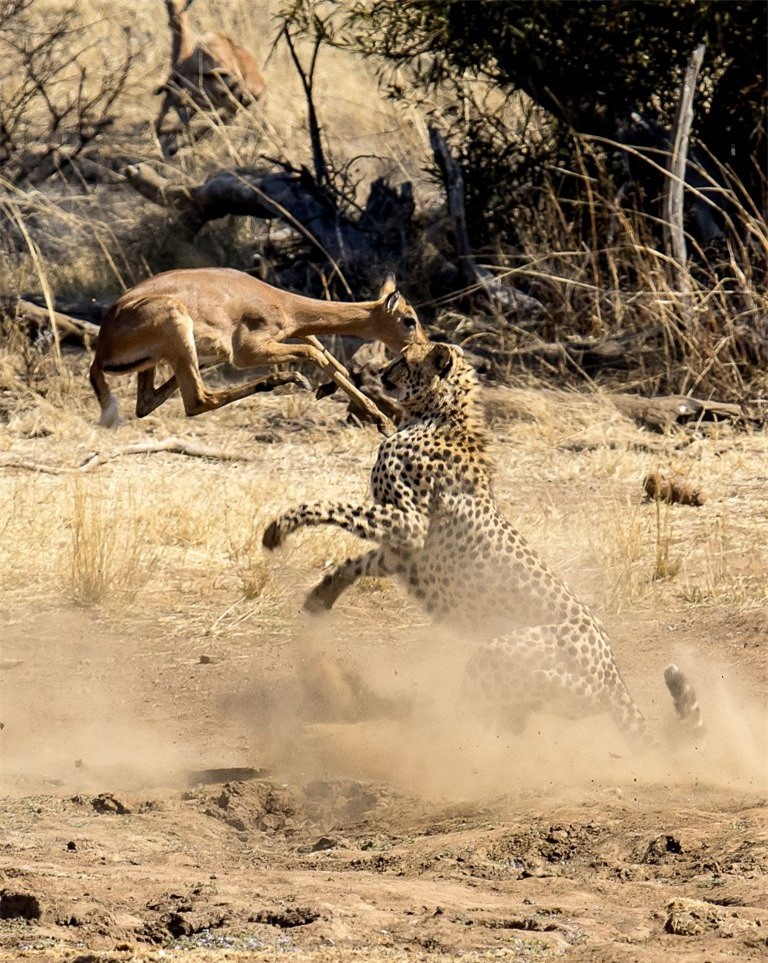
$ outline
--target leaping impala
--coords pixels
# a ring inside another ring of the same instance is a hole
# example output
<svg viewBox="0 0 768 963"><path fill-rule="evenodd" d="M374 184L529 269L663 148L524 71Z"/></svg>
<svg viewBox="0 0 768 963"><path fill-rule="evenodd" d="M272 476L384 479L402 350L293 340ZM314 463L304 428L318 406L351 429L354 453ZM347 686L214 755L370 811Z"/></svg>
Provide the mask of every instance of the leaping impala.
<svg viewBox="0 0 768 963"><path fill-rule="evenodd" d="M298 372L280 372L222 390L210 390L202 380L199 365L226 362L238 368L308 361L329 369L329 358L317 344L310 343L316 335L345 334L382 342L397 352L408 343L427 340L414 309L399 292L393 275L388 275L376 300L360 302L332 302L309 298L283 291L241 272L221 267L170 271L149 278L122 295L109 310L101 323L89 377L101 407L100 425L110 427L119 423L118 405L103 373L138 373L136 416L145 417L179 390L188 417L215 409L246 396L290 383L306 383ZM173 377L155 387L155 367L164 361L172 367ZM290 339L305 339L304 343L288 343Z"/></svg>

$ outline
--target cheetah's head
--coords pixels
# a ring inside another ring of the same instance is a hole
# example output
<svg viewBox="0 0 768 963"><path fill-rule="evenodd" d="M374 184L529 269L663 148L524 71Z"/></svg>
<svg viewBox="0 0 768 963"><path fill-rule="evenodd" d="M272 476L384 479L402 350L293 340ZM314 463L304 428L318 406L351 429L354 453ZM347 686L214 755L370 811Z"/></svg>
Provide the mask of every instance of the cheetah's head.
<svg viewBox="0 0 768 963"><path fill-rule="evenodd" d="M451 399L467 394L475 384L474 371L465 358L461 347L438 342L408 344L400 356L383 371L381 376L383 385L405 409L418 410L435 403L447 405Z"/></svg>

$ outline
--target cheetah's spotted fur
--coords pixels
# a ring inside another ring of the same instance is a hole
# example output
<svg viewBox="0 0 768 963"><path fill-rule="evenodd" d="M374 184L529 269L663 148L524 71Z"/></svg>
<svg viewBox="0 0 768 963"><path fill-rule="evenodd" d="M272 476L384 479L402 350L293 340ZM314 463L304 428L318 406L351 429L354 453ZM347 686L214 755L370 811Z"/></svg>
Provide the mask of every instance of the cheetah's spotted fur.
<svg viewBox="0 0 768 963"><path fill-rule="evenodd" d="M475 705L504 723L519 728L529 711L545 703L569 716L608 710L628 737L646 744L654 742L646 721L619 673L605 629L588 607L555 575L500 513L491 491L491 468L475 373L455 345L411 345L385 372L385 384L397 390L406 418L396 434L382 443L372 474L373 505L302 505L271 523L264 535L265 547L276 548L290 532L303 525L335 524L379 545L359 558L348 559L314 588L305 605L312 611L328 609L353 581L363 575L398 575L435 616L483 633L488 638L468 662L464 689ZM676 665L664 674L679 714L695 728L701 725L695 694Z"/></svg>

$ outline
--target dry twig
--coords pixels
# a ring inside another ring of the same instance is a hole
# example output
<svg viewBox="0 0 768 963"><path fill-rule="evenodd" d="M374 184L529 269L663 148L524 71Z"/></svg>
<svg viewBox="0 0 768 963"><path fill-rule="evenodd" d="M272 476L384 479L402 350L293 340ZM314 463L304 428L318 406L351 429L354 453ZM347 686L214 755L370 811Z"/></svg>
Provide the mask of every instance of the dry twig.
<svg viewBox="0 0 768 963"><path fill-rule="evenodd" d="M0 468L18 468L41 473L56 474L84 473L108 462L125 456L161 453L169 453L213 460L251 462L256 460L253 455L240 454L189 442L177 437L171 437L158 441L138 442L110 452L96 452L90 455L77 466L58 466L34 462L24 458L17 458L11 455L0 456Z"/></svg>

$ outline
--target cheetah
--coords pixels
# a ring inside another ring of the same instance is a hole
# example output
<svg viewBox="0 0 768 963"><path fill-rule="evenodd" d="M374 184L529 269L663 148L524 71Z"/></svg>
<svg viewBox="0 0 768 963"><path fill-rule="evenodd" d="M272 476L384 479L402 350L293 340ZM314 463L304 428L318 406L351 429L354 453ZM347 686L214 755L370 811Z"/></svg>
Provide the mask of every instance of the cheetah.
<svg viewBox="0 0 768 963"><path fill-rule="evenodd" d="M304 605L313 612L331 608L342 592L361 576L398 576L436 619L479 633L485 638L466 665L464 694L483 715L520 732L530 712L544 704L569 717L608 711L629 740L647 746L656 744L645 717L632 698L616 664L607 633L597 617L540 558L499 511L492 492L492 465L475 372L457 346L436 343L410 345L385 371L382 379L406 413L398 432L381 444L372 474L373 505L303 505L280 516L267 527L262 540L267 549L279 547L290 533L302 526L332 523L378 546L338 566L313 589ZM695 692L678 667L671 664L664 675L679 716L697 733L703 728Z"/></svg>

